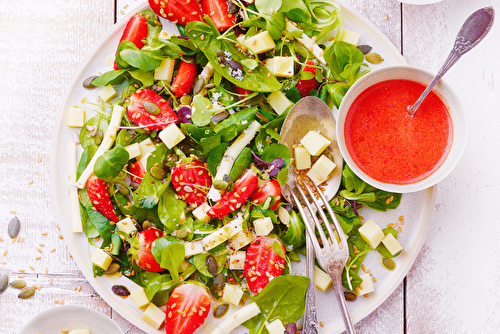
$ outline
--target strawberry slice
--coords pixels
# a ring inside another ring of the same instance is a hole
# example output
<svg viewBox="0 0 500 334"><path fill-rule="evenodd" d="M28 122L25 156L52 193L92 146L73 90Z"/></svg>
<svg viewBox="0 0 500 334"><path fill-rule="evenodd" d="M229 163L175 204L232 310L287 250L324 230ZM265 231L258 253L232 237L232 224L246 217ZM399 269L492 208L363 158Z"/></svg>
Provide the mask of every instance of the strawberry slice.
<svg viewBox="0 0 500 334"><path fill-rule="evenodd" d="M161 130L171 123L177 122L178 118L176 114L165 99L152 90L150 89L140 89L132 94L127 110L127 114L130 120L135 124L139 126L144 126L145 129L154 130ZM145 108L145 103L147 103Z"/></svg>
<svg viewBox="0 0 500 334"><path fill-rule="evenodd" d="M120 43L125 40L126 41L130 41L140 49L144 46L144 42L147 36L148 32L148 26L147 19L139 14L135 14L135 15L131 17L125 28L121 38ZM119 70L119 69L117 64L115 60L114 67L115 70Z"/></svg>
<svg viewBox="0 0 500 334"><path fill-rule="evenodd" d="M145 167L144 167L140 161L136 161L135 163L131 163L129 166L129 171L131 175L131 182L136 182L134 183L140 184L146 173Z"/></svg>
<svg viewBox="0 0 500 334"><path fill-rule="evenodd" d="M261 236L252 241L247 250L244 268L244 274L247 280L247 284L251 291L258 294L269 282L273 278L281 275L285 267L286 261L273 250L273 242L278 242L283 251L284 254L286 254L284 246L277 238L266 236Z"/></svg>
<svg viewBox="0 0 500 334"><path fill-rule="evenodd" d="M250 198L250 201L256 204L260 204L266 201L268 197L272 196L276 198L276 203L269 209L274 210L278 206L281 196L281 187L278 181L274 179L270 180L263 185L257 188L252 194Z"/></svg>
<svg viewBox="0 0 500 334"><path fill-rule="evenodd" d="M195 63L189 63L181 61L177 74L171 86L171 91L178 97L188 94L191 90L197 77L197 67Z"/></svg>
<svg viewBox="0 0 500 334"><path fill-rule="evenodd" d="M258 178L256 173L251 169L247 169L234 184L234 190L224 193L222 197L207 213L208 216L221 218L226 215L236 210L249 198L256 188L258 183Z"/></svg>
<svg viewBox="0 0 500 334"><path fill-rule="evenodd" d="M201 162L195 158L191 157L192 158L181 159L172 170L172 184L178 195L188 204L192 207L196 207L204 203L207 197L207 194L212 184L211 177L206 166Z"/></svg>
<svg viewBox="0 0 500 334"><path fill-rule="evenodd" d="M302 97L308 96L313 89L317 89L319 85L319 83L314 76L313 78L306 80L299 79L295 87L298 89ZM311 66L305 66L303 70L303 71L307 71L312 73L314 74L316 69L315 65L313 61L310 60L306 62L309 65L313 65Z"/></svg>
<svg viewBox="0 0 500 334"><path fill-rule="evenodd" d="M152 10L158 15L166 19L180 24L184 26L189 22L194 21L202 21L201 18L203 15L201 8L196 0L148 0L149 4Z"/></svg>
<svg viewBox="0 0 500 334"><path fill-rule="evenodd" d="M201 326L208 315L211 305L210 295L209 294L204 287L196 283L185 283L175 287L171 293L167 304L166 313L166 334L192 334L197 328Z"/></svg>
<svg viewBox="0 0 500 334"><path fill-rule="evenodd" d="M253 93L253 91L240 87L234 84L232 86L232 91L240 96L237 97L241 100L247 97L244 95L249 95Z"/></svg>
<svg viewBox="0 0 500 334"><path fill-rule="evenodd" d="M236 19L234 15L228 12L228 0L201 0L201 5L203 12L207 14L213 22L217 29L222 32L232 27L236 23Z"/></svg>
<svg viewBox="0 0 500 334"><path fill-rule="evenodd" d="M147 271L152 272L160 272L166 270L162 268L156 260L151 251L152 243L157 239L165 235L163 231L155 228L151 228L146 230L141 231L136 240L131 243L131 247L129 251L131 253L135 263L141 268Z"/></svg>
<svg viewBox="0 0 500 334"><path fill-rule="evenodd" d="M87 181L86 185L87 187L87 193L95 209L102 214L108 219L114 222L118 222L118 218L110 198L109 191L107 184L103 180L92 174Z"/></svg>

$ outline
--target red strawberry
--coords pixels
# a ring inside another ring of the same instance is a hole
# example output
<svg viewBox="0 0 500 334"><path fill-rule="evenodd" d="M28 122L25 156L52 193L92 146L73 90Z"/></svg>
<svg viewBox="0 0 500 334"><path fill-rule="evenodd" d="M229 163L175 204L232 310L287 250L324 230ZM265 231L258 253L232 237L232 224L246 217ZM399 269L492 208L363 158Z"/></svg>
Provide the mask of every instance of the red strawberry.
<svg viewBox="0 0 500 334"><path fill-rule="evenodd" d="M201 21L201 16L203 16L201 8L196 0L149 0L149 4L152 10L158 15L173 22L178 23L184 26L189 22L194 21Z"/></svg>
<svg viewBox="0 0 500 334"><path fill-rule="evenodd" d="M284 246L279 240L279 239L267 236L261 236L254 239L247 249L245 264L244 269L244 274L247 280L247 283L251 291L258 294L269 282L272 278L282 275L286 262L280 255L273 250L273 242L278 242L283 251L286 255Z"/></svg>
<svg viewBox="0 0 500 334"><path fill-rule="evenodd" d="M129 166L129 171L131 174L131 182L134 182L140 184L146 173L145 167L144 167L140 161L136 161L135 163L131 163Z"/></svg>
<svg viewBox="0 0 500 334"><path fill-rule="evenodd" d="M281 187L278 181L274 179L270 180L263 185L257 188L252 194L250 198L250 201L256 204L262 203L266 201L268 197L272 196L276 198L276 203L269 209L274 210L278 206L281 196Z"/></svg>
<svg viewBox="0 0 500 334"><path fill-rule="evenodd" d="M201 5L203 12L207 14L210 18L216 27L220 31L224 31L233 26L236 22L235 16L228 12L228 0L201 0Z"/></svg>
<svg viewBox="0 0 500 334"><path fill-rule="evenodd" d="M132 94L127 111L129 119L135 124L139 126L147 126L144 128L151 130L160 130L172 123L177 122L178 118L176 114L172 109L165 99L150 89L141 89ZM144 106L146 102L150 103L148 107L153 113L147 111ZM158 124L156 125L149 125L151 124Z"/></svg>
<svg viewBox="0 0 500 334"><path fill-rule="evenodd" d="M192 334L196 329L202 325L210 310L211 304L210 295L203 286L195 283L185 283L175 287L171 293L167 304L166 313L166 334Z"/></svg>
<svg viewBox="0 0 500 334"><path fill-rule="evenodd" d="M240 100L245 98L246 96L244 95L249 95L253 93L253 91L249 90L246 89L238 86L234 84L233 83L232 88L233 92L241 96L238 96L238 97Z"/></svg>
<svg viewBox="0 0 500 334"><path fill-rule="evenodd" d="M165 233L155 228L150 228L152 229L143 230L139 235L137 240L138 244L132 243L130 251L136 264L143 269L150 272L160 272L166 270L161 267L154 257L151 251L152 243L160 237L164 236Z"/></svg>
<svg viewBox="0 0 500 334"><path fill-rule="evenodd" d="M212 217L217 217L221 218L226 215L236 210L249 198L256 188L258 183L258 178L256 173L251 169L247 169L243 174L234 184L234 190L229 192L224 193L222 197L206 214Z"/></svg>
<svg viewBox="0 0 500 334"><path fill-rule="evenodd" d="M302 97L308 96L311 91L318 88L319 84L319 83L314 76L313 78L306 80L299 79L295 87L298 89ZM303 71L307 71L312 73L314 74L317 67L312 67L316 65L310 60L306 63L313 66L305 66L303 70Z"/></svg>
<svg viewBox="0 0 500 334"><path fill-rule="evenodd" d="M144 40L146 39L148 31L148 26L147 19L139 14L135 14L129 21L126 26L120 40L120 43L125 40L125 41L129 41L133 43L140 49L144 46ZM115 70L119 70L119 69L115 60L114 67Z"/></svg>
<svg viewBox="0 0 500 334"><path fill-rule="evenodd" d="M92 202L94 208L108 219L114 222L118 222L118 218L110 198L109 191L108 187L104 181L93 174L92 174L87 181L86 185L87 187L87 193L91 202Z"/></svg>
<svg viewBox="0 0 500 334"><path fill-rule="evenodd" d="M177 74L171 86L171 91L178 97L188 94L191 90L197 77L197 67L195 63L189 63L181 61Z"/></svg>
<svg viewBox="0 0 500 334"><path fill-rule="evenodd" d="M172 184L177 193L185 202L195 208L205 202L209 190L212 184L211 177L206 166L195 158L187 158L185 159L181 159L178 163L172 170Z"/></svg>

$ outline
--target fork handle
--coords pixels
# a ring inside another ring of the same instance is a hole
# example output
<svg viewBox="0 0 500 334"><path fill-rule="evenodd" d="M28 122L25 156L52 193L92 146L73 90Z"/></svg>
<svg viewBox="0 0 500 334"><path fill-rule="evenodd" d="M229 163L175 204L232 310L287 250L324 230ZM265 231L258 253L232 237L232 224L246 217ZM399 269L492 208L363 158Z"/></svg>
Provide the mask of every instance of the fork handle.
<svg viewBox="0 0 500 334"><path fill-rule="evenodd" d="M339 306L342 310L343 319L345 324L347 334L355 334L354 324L353 324L347 305L342 285L342 281L341 274L337 275L332 272L328 272L333 282L335 292L337 296L337 299Z"/></svg>

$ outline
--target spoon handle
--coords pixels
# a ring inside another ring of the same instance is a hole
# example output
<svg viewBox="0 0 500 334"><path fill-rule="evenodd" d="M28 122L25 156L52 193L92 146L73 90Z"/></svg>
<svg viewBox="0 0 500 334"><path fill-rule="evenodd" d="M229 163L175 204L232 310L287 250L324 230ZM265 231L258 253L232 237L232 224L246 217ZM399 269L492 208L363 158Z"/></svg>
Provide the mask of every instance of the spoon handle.
<svg viewBox="0 0 500 334"><path fill-rule="evenodd" d="M413 115L429 92L442 77L460 58L463 55L476 46L479 42L483 40L491 28L494 20L494 9L491 7L486 7L478 10L468 17L461 28L455 40L454 46L447 59L437 74L418 99L408 110L409 114Z"/></svg>
<svg viewBox="0 0 500 334"><path fill-rule="evenodd" d="M307 275L311 280L307 290L306 297L306 301L304 318L302 334L318 334L319 330L319 326L317 318L317 309L315 304L314 277L314 259L315 257L313 245L310 237L308 233L306 233L306 271Z"/></svg>

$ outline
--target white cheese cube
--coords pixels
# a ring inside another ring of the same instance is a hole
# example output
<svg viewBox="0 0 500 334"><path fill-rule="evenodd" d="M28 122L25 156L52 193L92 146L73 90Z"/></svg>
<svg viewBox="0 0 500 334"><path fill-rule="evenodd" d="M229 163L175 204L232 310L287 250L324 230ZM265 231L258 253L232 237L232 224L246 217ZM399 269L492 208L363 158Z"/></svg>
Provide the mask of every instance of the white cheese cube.
<svg viewBox="0 0 500 334"><path fill-rule="evenodd" d="M139 157L139 159L145 157L147 158L154 150L155 152L156 147L155 147L153 142L152 142L151 138L147 138L139 143L139 147L141 152L141 155L137 157ZM146 165L143 166L146 167Z"/></svg>
<svg viewBox="0 0 500 334"><path fill-rule="evenodd" d="M199 206L195 209L192 212L195 218L201 221L202 222L207 223L210 221L211 217L207 215L207 213L210 209L211 208L209 204L205 202L203 204Z"/></svg>
<svg viewBox="0 0 500 334"><path fill-rule="evenodd" d="M349 43L356 46L358 43L360 36L361 35L357 32L352 31L345 29L342 38L341 36L341 40L347 43Z"/></svg>
<svg viewBox="0 0 500 334"><path fill-rule="evenodd" d="M267 97L267 101L269 104L278 115L280 115L293 105L293 102L290 101L285 95L285 94L280 91L275 91L277 92L273 92Z"/></svg>
<svg viewBox="0 0 500 334"><path fill-rule="evenodd" d="M130 296L132 299L136 307L140 309L145 309L149 304L149 302L146 294L144 288L140 288L135 290L131 291Z"/></svg>
<svg viewBox="0 0 500 334"><path fill-rule="evenodd" d="M169 149L171 149L185 138L185 135L179 128L175 123L171 123L159 133L159 137L165 144Z"/></svg>
<svg viewBox="0 0 500 334"><path fill-rule="evenodd" d="M311 156L310 154L305 147L301 146L296 146L294 149L296 170L302 170L311 168Z"/></svg>
<svg viewBox="0 0 500 334"><path fill-rule="evenodd" d="M335 168L336 164L323 154L314 164L308 172L307 171L307 176L317 185L321 184L327 180L329 175Z"/></svg>
<svg viewBox="0 0 500 334"><path fill-rule="evenodd" d="M278 77L285 77L289 78L293 77L294 73L294 59L291 57L286 57L276 56L278 57L269 58L264 61L264 66L274 75Z"/></svg>
<svg viewBox="0 0 500 334"><path fill-rule="evenodd" d="M91 262L98 267L104 270L107 270L113 260L112 257L105 252L101 249L96 248L91 257Z"/></svg>
<svg viewBox="0 0 500 334"><path fill-rule="evenodd" d="M321 269L317 267L315 267L314 277L314 281L315 285L320 291L324 292L329 288L332 283L331 277L324 271Z"/></svg>
<svg viewBox="0 0 500 334"><path fill-rule="evenodd" d="M393 235L394 234L389 233L385 235L385 236L382 240L382 242L389 252L393 255L402 250L403 248L402 246Z"/></svg>
<svg viewBox="0 0 500 334"><path fill-rule="evenodd" d="M240 39L239 42L250 50L254 53L258 54L274 49L276 46L274 41L270 35L267 30L266 30L257 34L246 39Z"/></svg>
<svg viewBox="0 0 500 334"><path fill-rule="evenodd" d="M85 110L81 108L76 106L73 106L69 108L69 109L67 121L67 125L68 127L79 128L83 127L85 123Z"/></svg>
<svg viewBox="0 0 500 334"><path fill-rule="evenodd" d="M163 323L165 319L165 312L163 311L154 304L153 303L149 303L145 311L141 314L141 318L156 329L159 329Z"/></svg>
<svg viewBox="0 0 500 334"><path fill-rule="evenodd" d="M126 217L118 222L116 224L119 230L122 231L128 235L132 232L135 231L137 231L137 229L134 223L130 217Z"/></svg>
<svg viewBox="0 0 500 334"><path fill-rule="evenodd" d="M244 293L242 289L239 285L226 283L224 287L222 299L223 300L230 303L234 305L238 305Z"/></svg>
<svg viewBox="0 0 500 334"><path fill-rule="evenodd" d="M360 277L362 279L362 283L355 289L356 294L359 296L365 295L374 291L373 281L372 280L371 276L368 274L364 274L360 275Z"/></svg>
<svg viewBox="0 0 500 334"><path fill-rule="evenodd" d="M230 255L229 264L229 269L234 270L243 270L244 268L245 261L246 257L246 251L236 251Z"/></svg>
<svg viewBox="0 0 500 334"><path fill-rule="evenodd" d="M201 240L195 240L197 241L185 242L184 247L185 245L185 256L186 258L191 256L194 255L202 253L205 251L204 248L203 241Z"/></svg>
<svg viewBox="0 0 500 334"><path fill-rule="evenodd" d="M276 319L270 323L266 324L265 326L269 333L270 334L282 334L284 333L286 329L280 319Z"/></svg>
<svg viewBox="0 0 500 334"><path fill-rule="evenodd" d="M331 143L331 141L323 136L319 133L317 131L311 130L299 141L307 150L312 156L319 156Z"/></svg>
<svg viewBox="0 0 500 334"><path fill-rule="evenodd" d="M132 159L138 157L142 154L139 143L134 143L123 148L129 153L129 159Z"/></svg>
<svg viewBox="0 0 500 334"><path fill-rule="evenodd" d="M162 80L171 82L173 74L175 65L175 59L166 59L164 60L163 60L159 67L156 68L154 74L154 80Z"/></svg>
<svg viewBox="0 0 500 334"><path fill-rule="evenodd" d="M255 237L254 233L251 231L246 230L242 230L242 231L238 233L229 239L228 243L229 247L233 250L238 250L251 243L251 242Z"/></svg>
<svg viewBox="0 0 500 334"><path fill-rule="evenodd" d="M216 328L210 334L228 334L237 327L260 313L260 309L256 303L252 302L229 316L225 317L225 320Z"/></svg>
<svg viewBox="0 0 500 334"><path fill-rule="evenodd" d="M384 234L380 226L370 219L367 219L364 223L358 230L361 236L372 248L376 248L382 240L384 238Z"/></svg>
<svg viewBox="0 0 500 334"><path fill-rule="evenodd" d="M104 102L108 102L113 99L117 97L118 95L116 91L112 85L110 84L108 85L99 91L99 96Z"/></svg>
<svg viewBox="0 0 500 334"><path fill-rule="evenodd" d="M255 231L256 236L263 236L267 235L271 232L274 227L274 226L270 217L264 217L253 221L253 223Z"/></svg>
<svg viewBox="0 0 500 334"><path fill-rule="evenodd" d="M243 219L240 217L238 217L226 225L213 232L209 235L202 239L205 250L209 250L215 247L229 239L231 237L242 231L242 227Z"/></svg>
<svg viewBox="0 0 500 334"><path fill-rule="evenodd" d="M90 330L85 328L86 329L74 329L68 332L68 334L91 334Z"/></svg>

